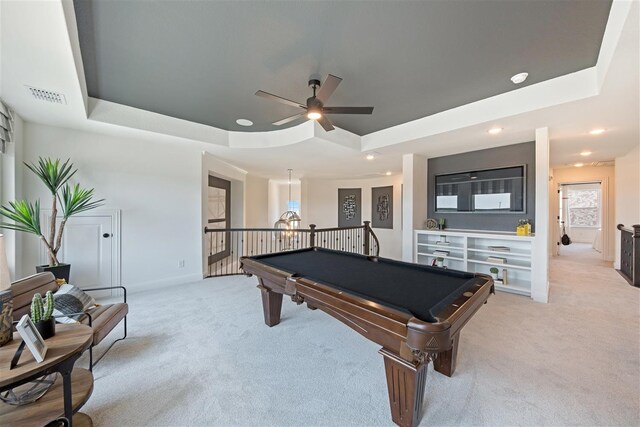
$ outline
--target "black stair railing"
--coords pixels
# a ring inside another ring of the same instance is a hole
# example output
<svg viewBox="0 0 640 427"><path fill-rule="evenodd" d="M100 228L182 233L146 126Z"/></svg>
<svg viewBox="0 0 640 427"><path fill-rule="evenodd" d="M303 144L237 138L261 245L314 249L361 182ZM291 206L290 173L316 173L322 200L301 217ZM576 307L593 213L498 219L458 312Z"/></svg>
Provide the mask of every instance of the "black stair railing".
<svg viewBox="0 0 640 427"><path fill-rule="evenodd" d="M307 229L243 228L204 228L208 251L208 264L207 277L212 277L243 274L240 268L240 257L258 255L312 247L319 247L375 256L379 256L379 242L368 221L364 221L363 226L342 227L319 229L313 223Z"/></svg>

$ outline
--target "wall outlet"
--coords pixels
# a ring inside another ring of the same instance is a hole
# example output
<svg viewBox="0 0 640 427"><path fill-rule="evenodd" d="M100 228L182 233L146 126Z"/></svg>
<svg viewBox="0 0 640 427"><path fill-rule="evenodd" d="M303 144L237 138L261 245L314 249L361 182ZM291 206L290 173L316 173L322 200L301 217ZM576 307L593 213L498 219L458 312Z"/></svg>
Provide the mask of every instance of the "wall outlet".
<svg viewBox="0 0 640 427"><path fill-rule="evenodd" d="M179 260L178 264L178 268L184 268L185 266L185 260Z"/></svg>

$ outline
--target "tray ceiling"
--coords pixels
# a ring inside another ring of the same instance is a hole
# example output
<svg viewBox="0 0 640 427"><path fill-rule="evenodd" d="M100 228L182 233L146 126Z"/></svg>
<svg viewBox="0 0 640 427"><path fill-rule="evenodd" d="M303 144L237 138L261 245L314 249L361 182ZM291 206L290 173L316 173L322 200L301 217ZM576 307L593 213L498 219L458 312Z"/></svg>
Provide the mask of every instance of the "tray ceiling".
<svg viewBox="0 0 640 427"><path fill-rule="evenodd" d="M336 126L363 135L596 65L611 1L594 0L559 1L357 2L278 2L88 1L74 1L84 68L89 96L227 130L262 131L281 129L270 123L296 113L295 109L254 96L258 88L301 102L311 95L306 80L331 73L344 79L330 100L329 105L375 105L373 116L331 116ZM522 70L530 73L526 83L516 86L508 79ZM255 122L253 127L241 127L234 122L241 117ZM299 125L299 120L282 127Z"/></svg>

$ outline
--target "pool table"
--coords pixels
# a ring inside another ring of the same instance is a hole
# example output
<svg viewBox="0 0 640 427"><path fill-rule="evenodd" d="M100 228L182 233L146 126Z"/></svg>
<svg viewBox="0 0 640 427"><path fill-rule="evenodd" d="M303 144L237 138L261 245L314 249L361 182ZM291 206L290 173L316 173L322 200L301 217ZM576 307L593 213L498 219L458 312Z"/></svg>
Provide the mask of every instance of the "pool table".
<svg viewBox="0 0 640 427"><path fill-rule="evenodd" d="M262 297L264 320L269 327L279 324L283 294L299 304L306 303L309 308L322 310L370 340L382 346L380 350L384 360L392 418L400 426L415 426L420 422L428 362L433 361L435 370L448 376L454 374L460 331L493 292L493 282L490 276L409 263L320 248L303 249L241 258L241 266L245 274L257 276Z"/></svg>

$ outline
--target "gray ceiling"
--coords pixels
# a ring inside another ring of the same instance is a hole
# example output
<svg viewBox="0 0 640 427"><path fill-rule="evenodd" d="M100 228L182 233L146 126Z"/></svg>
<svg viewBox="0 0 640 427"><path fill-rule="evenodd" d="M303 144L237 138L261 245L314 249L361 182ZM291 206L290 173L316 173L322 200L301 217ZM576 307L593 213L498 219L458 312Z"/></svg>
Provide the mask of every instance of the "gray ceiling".
<svg viewBox="0 0 640 427"><path fill-rule="evenodd" d="M309 2L297 1L142 1L74 0L89 96L229 130L262 131L278 128L269 123L297 113L296 109L254 96L259 89L302 102L311 94L306 82L312 74L324 78L328 72L344 79L327 104L333 106L375 106L373 116L330 116L337 126L362 135L515 89L509 78L520 71L529 71L529 85L595 65L611 5L611 0L557 0L378 2L332 1ZM247 129L234 123L239 118L251 119L255 125ZM282 127L298 125L300 120Z"/></svg>

